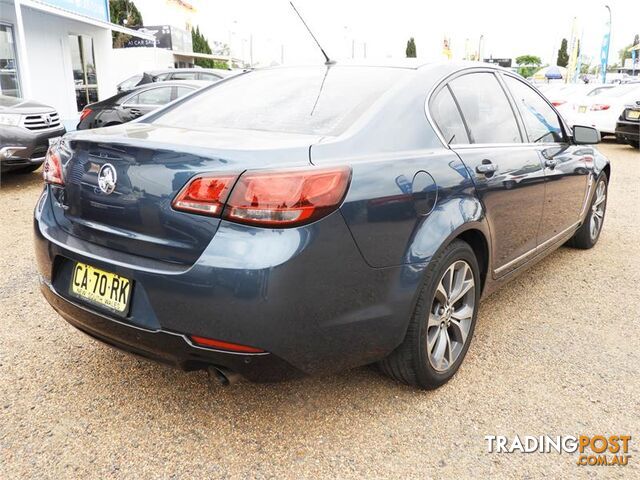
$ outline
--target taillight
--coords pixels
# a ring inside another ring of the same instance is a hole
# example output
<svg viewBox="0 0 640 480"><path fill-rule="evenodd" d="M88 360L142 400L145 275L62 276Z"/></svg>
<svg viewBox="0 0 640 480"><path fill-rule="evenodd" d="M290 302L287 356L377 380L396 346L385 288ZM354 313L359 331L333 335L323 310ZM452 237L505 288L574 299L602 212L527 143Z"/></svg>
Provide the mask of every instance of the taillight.
<svg viewBox="0 0 640 480"><path fill-rule="evenodd" d="M252 225L278 227L303 225L314 221L330 213L338 208L345 195L350 180L351 170L347 167L337 167L339 168L294 170L278 172L247 172L241 176L232 191L222 216L229 220Z"/></svg>
<svg viewBox="0 0 640 480"><path fill-rule="evenodd" d="M557 107L566 103L566 101L555 101L551 102L553 106Z"/></svg>
<svg viewBox="0 0 640 480"><path fill-rule="evenodd" d="M253 347L219 340L197 336L190 336L191 341L195 344L199 346L210 348L230 351L242 353L264 353L264 350Z"/></svg>
<svg viewBox="0 0 640 480"><path fill-rule="evenodd" d="M239 176L236 174L222 175L210 174L197 176L188 183L176 197L172 204L174 209L224 218L235 222L259 226L282 227L297 226L307 224L325 216L337 209L345 196L352 172L348 166L322 169L316 168L282 171L248 171Z"/></svg>
<svg viewBox="0 0 640 480"><path fill-rule="evenodd" d="M592 111L599 111L608 110L610 107L610 105L604 104L595 104L590 107L591 112Z"/></svg>
<svg viewBox="0 0 640 480"><path fill-rule="evenodd" d="M220 175L208 175L196 176L183 188L173 201L172 205L174 209L184 211L219 217L221 213L230 191L237 179L238 174Z"/></svg>
<svg viewBox="0 0 640 480"><path fill-rule="evenodd" d="M87 117L88 115L92 113L92 111L90 108L86 107L81 111L80 118L79 120L81 121Z"/></svg>
<svg viewBox="0 0 640 480"><path fill-rule="evenodd" d="M52 145L48 149L43 166L43 178L46 183L60 185L64 185L61 160L57 145Z"/></svg>

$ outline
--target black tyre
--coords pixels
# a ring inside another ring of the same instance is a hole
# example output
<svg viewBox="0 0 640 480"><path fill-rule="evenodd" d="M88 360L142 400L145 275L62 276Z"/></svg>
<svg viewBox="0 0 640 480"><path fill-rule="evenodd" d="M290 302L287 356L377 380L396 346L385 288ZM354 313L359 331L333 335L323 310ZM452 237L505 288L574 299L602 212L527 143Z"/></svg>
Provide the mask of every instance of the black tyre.
<svg viewBox="0 0 640 480"><path fill-rule="evenodd" d="M590 249L597 243L603 226L606 210L607 200L608 180L605 174L601 173L596 181L594 193L583 224L569 241L569 245L576 248L585 249Z"/></svg>
<svg viewBox="0 0 640 480"><path fill-rule="evenodd" d="M640 149L640 141L628 140L629 145L637 149Z"/></svg>
<svg viewBox="0 0 640 480"><path fill-rule="evenodd" d="M481 284L478 263L472 248L466 243L457 239L431 261L427 269L425 280L403 343L386 358L380 362L380 368L384 373L401 382L424 389L434 389L444 384L456 373L466 354L474 331L480 295Z"/></svg>

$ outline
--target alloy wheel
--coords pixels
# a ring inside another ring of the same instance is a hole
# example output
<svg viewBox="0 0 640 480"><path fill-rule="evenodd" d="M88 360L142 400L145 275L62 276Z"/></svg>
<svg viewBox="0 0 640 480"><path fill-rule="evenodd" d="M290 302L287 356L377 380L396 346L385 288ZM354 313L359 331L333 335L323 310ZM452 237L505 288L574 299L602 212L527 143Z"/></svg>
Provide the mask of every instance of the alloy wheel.
<svg viewBox="0 0 640 480"><path fill-rule="evenodd" d="M430 364L436 370L440 372L446 371L453 366L460 355L469 336L475 309L475 280L472 268L466 261L458 260L451 264L446 270L439 281L430 310L427 327L427 352Z"/></svg>
<svg viewBox="0 0 640 480"><path fill-rule="evenodd" d="M592 240L595 240L599 235L604 219L606 204L606 185L604 181L600 181L597 186L594 201L591 209L590 228L590 235Z"/></svg>

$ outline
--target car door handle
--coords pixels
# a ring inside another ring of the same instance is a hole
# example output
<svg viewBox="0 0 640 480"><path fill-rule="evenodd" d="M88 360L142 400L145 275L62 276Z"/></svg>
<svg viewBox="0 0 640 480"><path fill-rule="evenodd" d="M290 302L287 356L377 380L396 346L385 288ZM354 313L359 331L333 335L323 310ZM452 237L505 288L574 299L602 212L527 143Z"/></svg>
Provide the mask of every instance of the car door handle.
<svg viewBox="0 0 640 480"><path fill-rule="evenodd" d="M481 164L476 166L476 172L480 174L485 174L483 175L489 176L493 175L496 171L498 167L490 161L488 160L483 160Z"/></svg>
<svg viewBox="0 0 640 480"><path fill-rule="evenodd" d="M558 162L554 159L548 159L546 160L545 161L545 166L550 169L554 169L556 167L557 163Z"/></svg>

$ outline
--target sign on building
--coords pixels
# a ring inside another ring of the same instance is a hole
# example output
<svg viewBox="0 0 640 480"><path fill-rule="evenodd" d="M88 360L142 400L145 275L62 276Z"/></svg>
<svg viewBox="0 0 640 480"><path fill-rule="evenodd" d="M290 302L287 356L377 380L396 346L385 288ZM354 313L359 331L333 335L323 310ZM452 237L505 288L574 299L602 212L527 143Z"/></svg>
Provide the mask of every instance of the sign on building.
<svg viewBox="0 0 640 480"><path fill-rule="evenodd" d="M69 12L107 22L110 22L109 9L109 0L40 0L40 2Z"/></svg>

